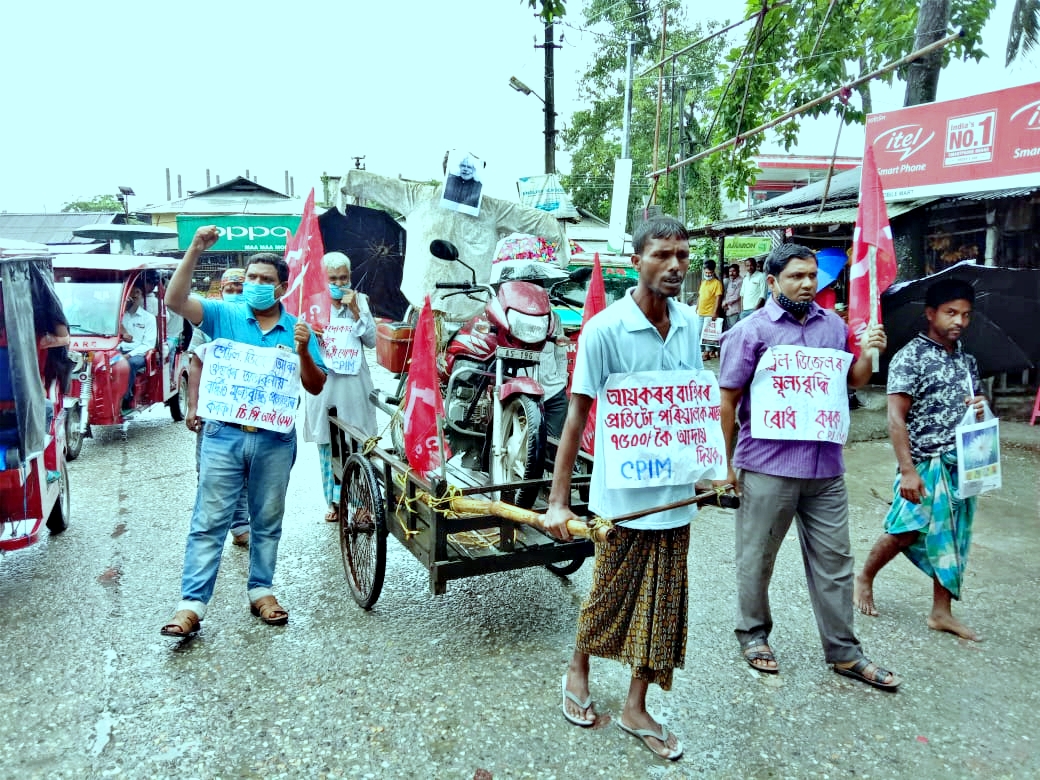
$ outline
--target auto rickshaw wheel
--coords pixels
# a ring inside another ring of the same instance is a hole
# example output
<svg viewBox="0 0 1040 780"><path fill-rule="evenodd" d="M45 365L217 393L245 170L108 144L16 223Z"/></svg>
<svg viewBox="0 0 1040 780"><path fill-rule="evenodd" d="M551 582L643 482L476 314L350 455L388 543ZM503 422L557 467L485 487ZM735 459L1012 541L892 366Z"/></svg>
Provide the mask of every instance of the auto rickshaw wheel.
<svg viewBox="0 0 1040 780"><path fill-rule="evenodd" d="M187 373L182 374L178 383L178 392L167 401L172 420L178 422L183 421L187 413L188 395L188 384Z"/></svg>
<svg viewBox="0 0 1040 780"><path fill-rule="evenodd" d="M384 581L386 561L387 529L381 488L371 465L365 457L355 452L349 457L344 468L339 508L339 525L340 545L345 574L356 602L362 608L368 610L377 602Z"/></svg>
<svg viewBox="0 0 1040 780"><path fill-rule="evenodd" d="M68 526L71 507L67 467L63 461L59 471L59 495L51 511L46 523L48 529L52 535L57 535L66 530Z"/></svg>
<svg viewBox="0 0 1040 780"><path fill-rule="evenodd" d="M73 461L80 455L82 447L84 435L81 429L82 407L78 404L67 410L66 421L66 461Z"/></svg>

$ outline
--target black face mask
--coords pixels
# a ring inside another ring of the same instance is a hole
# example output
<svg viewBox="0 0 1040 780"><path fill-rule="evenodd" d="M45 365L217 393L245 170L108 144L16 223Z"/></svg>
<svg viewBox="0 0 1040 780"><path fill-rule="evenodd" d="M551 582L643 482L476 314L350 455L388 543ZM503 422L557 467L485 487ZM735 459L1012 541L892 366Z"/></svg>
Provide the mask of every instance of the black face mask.
<svg viewBox="0 0 1040 780"><path fill-rule="evenodd" d="M812 301L794 301L788 298L782 293L777 291L776 296L776 300L779 305L794 316L799 319L805 316L809 311Z"/></svg>

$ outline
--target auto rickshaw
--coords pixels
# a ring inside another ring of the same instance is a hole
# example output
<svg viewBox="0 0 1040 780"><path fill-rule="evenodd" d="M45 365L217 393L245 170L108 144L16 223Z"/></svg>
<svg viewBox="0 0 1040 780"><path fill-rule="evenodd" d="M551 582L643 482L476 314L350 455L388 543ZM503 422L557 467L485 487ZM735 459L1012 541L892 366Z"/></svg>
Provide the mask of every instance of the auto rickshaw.
<svg viewBox="0 0 1040 780"><path fill-rule="evenodd" d="M37 542L44 522L53 535L66 530L70 514L70 493L65 458L65 420L63 401L71 367L65 352L68 341L67 324L51 281L50 259L36 256L4 256L0 252L0 552L22 549Z"/></svg>
<svg viewBox="0 0 1040 780"><path fill-rule="evenodd" d="M116 255L56 255L53 260L55 287L69 321L70 355L75 362L70 392L66 400L67 456L70 461L79 455L84 437L91 437L91 426L120 424L155 404L162 403L168 406L173 421L182 421L187 412L187 361L184 349L187 345L181 317L167 311L164 300L165 283L177 265L176 260L150 256ZM133 287L140 282L146 288L145 309L155 316L157 337L145 355L145 366L134 379L132 402L125 408L122 402L129 381L131 368L120 347L122 318Z"/></svg>

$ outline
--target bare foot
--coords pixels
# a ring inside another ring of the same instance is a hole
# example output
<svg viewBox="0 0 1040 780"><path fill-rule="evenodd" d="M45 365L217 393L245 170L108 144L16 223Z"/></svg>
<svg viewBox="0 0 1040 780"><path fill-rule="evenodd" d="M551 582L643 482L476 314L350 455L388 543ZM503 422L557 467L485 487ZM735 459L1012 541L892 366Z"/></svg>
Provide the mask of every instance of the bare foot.
<svg viewBox="0 0 1040 780"><path fill-rule="evenodd" d="M563 696L565 713L569 716L568 720L576 725L593 725L598 719L591 698L589 690L587 672L571 667L565 679L564 688L568 695ZM580 706L584 702L586 706Z"/></svg>
<svg viewBox="0 0 1040 780"><path fill-rule="evenodd" d="M967 640L974 641L982 641L978 635L971 629L952 616L952 614L933 614L928 617L927 622L928 627L933 630L948 632Z"/></svg>
<svg viewBox="0 0 1040 780"><path fill-rule="evenodd" d="M854 585L854 604L861 613L870 616L878 616L879 614L874 604L872 590L872 583L868 583L861 575L855 578Z"/></svg>
<svg viewBox="0 0 1040 780"><path fill-rule="evenodd" d="M620 723L631 731L648 729L660 734L663 728L647 712L631 713L626 710L621 714ZM660 739L649 735L640 737L649 749L659 757L668 759L680 745L678 737L668 729L667 738L663 743Z"/></svg>

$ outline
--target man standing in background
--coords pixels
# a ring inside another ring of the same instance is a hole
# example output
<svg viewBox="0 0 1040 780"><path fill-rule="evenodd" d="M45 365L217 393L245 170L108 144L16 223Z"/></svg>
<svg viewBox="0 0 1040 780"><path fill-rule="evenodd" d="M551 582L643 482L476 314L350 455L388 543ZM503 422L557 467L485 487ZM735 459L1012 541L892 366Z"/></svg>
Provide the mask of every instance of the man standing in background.
<svg viewBox="0 0 1040 780"><path fill-rule="evenodd" d="M746 274L742 283L741 296L742 310L740 315L741 319L748 317L756 310L765 305L766 291L766 278L764 272L759 269L754 258L746 258L744 261Z"/></svg>

